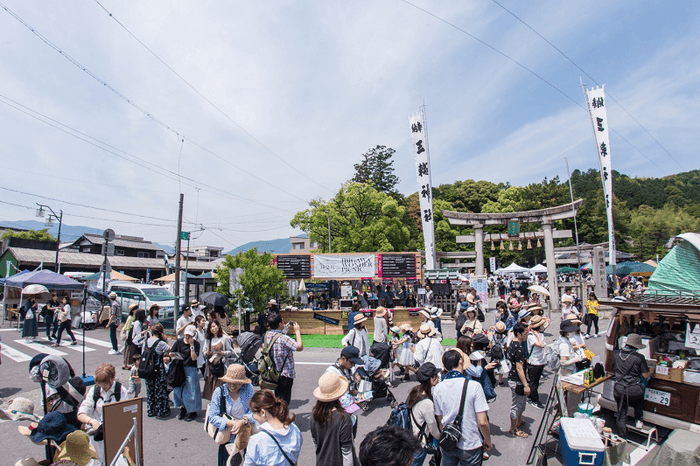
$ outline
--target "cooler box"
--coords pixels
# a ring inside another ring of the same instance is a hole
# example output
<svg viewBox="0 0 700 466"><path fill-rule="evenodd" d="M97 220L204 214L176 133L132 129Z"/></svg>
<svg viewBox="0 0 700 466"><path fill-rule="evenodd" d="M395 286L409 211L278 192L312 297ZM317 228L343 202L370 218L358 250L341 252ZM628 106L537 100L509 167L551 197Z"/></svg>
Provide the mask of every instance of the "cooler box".
<svg viewBox="0 0 700 466"><path fill-rule="evenodd" d="M560 423L560 447L564 466L599 466L603 464L605 448L604 444L590 419L561 418Z"/></svg>

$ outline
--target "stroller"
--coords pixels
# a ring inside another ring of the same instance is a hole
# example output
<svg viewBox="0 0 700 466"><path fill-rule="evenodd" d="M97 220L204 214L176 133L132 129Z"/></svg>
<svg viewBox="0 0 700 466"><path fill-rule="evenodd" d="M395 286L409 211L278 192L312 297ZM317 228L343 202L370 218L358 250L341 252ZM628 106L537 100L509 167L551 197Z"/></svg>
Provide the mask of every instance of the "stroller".
<svg viewBox="0 0 700 466"><path fill-rule="evenodd" d="M360 385L370 390L357 390L362 393L362 397L358 395L358 403L363 411L369 410L369 403L375 398L387 398L392 408L398 405L397 401L390 389L392 378L392 369L390 365L391 347L388 343L378 342L372 345L369 350L370 356L363 357L366 363L362 366L358 367L357 372L361 377L361 381Z"/></svg>
<svg viewBox="0 0 700 466"><path fill-rule="evenodd" d="M230 363L235 364L240 364L244 366L246 370L246 375L256 387L259 383L259 375L257 359L257 353L260 349L262 345L262 340L259 335L252 332L244 332L239 335L237 339L239 348L234 348L234 354L230 359Z"/></svg>

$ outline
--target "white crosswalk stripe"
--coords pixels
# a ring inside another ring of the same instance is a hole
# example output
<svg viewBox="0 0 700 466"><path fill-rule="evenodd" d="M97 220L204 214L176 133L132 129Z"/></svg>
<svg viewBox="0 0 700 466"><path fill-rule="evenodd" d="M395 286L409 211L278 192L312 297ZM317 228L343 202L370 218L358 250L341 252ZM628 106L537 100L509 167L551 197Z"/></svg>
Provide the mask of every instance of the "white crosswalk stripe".
<svg viewBox="0 0 700 466"><path fill-rule="evenodd" d="M68 354L65 350L83 353L83 337L76 332L75 334L78 344L71 346L71 340L68 335L64 335L60 347L53 347L54 340L50 342L43 337L34 341L29 340L13 335L4 334L6 340L1 342L2 348L1 353L5 362L9 360L20 363L27 362L31 360L35 354L26 349L32 350L37 353L44 353L59 356L65 356ZM102 350L105 348L111 349L111 343L109 342L89 337L85 337L85 346L84 351L87 353ZM9 336L15 337L14 341L7 336ZM25 352L18 350L17 348L24 350ZM4 331L8 329L0 329Z"/></svg>
<svg viewBox="0 0 700 466"><path fill-rule="evenodd" d="M2 343L2 348L0 352L4 358L9 358L18 363L31 361L32 357L13 348L8 346L4 343Z"/></svg>
<svg viewBox="0 0 700 466"><path fill-rule="evenodd" d="M86 344L91 344L111 349L112 347L111 343L110 342L106 342L101 340L88 337L84 337ZM80 334L74 332L76 337L79 341L83 340L83 336Z"/></svg>
<svg viewBox="0 0 700 466"><path fill-rule="evenodd" d="M59 356L64 356L68 354L55 348L49 345L45 345L35 342L31 342L25 339L19 339L14 341L14 342L25 346L39 353L44 353Z"/></svg>

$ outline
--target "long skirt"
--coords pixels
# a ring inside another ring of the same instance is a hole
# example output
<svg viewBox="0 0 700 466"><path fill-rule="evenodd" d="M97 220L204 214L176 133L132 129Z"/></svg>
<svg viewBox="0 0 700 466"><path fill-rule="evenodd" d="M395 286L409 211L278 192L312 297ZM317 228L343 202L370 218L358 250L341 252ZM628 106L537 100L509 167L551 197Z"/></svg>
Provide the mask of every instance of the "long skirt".
<svg viewBox="0 0 700 466"><path fill-rule="evenodd" d="M156 378L151 380L146 380L147 398L147 414L149 417L160 416L168 416L170 412L169 398L167 388L167 384L165 378L165 373L164 366L159 355L158 358L157 363L160 369Z"/></svg>
<svg viewBox="0 0 700 466"><path fill-rule="evenodd" d="M184 367L186 379L182 386L174 388L173 395L174 405L177 407L184 406L188 413L196 413L202 409L202 399L199 380L199 371L197 367L193 366L186 366Z"/></svg>
<svg viewBox="0 0 700 466"><path fill-rule="evenodd" d="M27 337L38 337L38 327L36 318L32 318L30 319L25 319L23 327L22 337L26 338Z"/></svg>
<svg viewBox="0 0 700 466"><path fill-rule="evenodd" d="M209 400L211 400L211 397L215 389L224 383L219 380L219 378L215 377L207 370L206 372L207 376L206 375L204 386L202 398Z"/></svg>
<svg viewBox="0 0 700 466"><path fill-rule="evenodd" d="M133 363L133 357L135 354L135 347L133 344L125 343L123 350L123 367L130 367Z"/></svg>

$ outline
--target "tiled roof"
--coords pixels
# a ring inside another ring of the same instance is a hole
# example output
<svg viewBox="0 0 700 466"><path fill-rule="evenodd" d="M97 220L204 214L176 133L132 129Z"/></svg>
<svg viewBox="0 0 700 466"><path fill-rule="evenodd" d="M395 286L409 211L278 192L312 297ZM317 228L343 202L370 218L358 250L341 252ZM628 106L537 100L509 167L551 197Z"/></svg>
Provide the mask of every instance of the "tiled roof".
<svg viewBox="0 0 700 466"><path fill-rule="evenodd" d="M127 240L117 236L113 242L115 247L151 250L163 251L160 247L148 241ZM89 241L93 244L102 244L103 240L103 236L96 234L86 233L80 238L74 244L79 242L83 238Z"/></svg>

